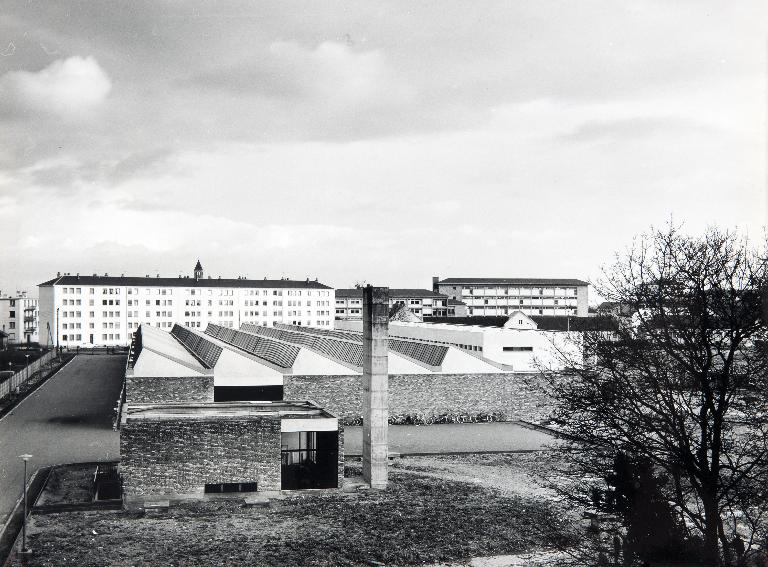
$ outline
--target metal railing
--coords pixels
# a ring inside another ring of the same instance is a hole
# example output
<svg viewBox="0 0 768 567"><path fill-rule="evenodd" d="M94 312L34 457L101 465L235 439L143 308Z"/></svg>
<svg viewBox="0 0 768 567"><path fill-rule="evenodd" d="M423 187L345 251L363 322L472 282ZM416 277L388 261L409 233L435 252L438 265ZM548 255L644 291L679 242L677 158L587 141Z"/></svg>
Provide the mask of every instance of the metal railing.
<svg viewBox="0 0 768 567"><path fill-rule="evenodd" d="M24 368L17 372L12 376L4 381L0 382L0 401L8 396L22 384L32 377L55 358L55 351L50 351Z"/></svg>

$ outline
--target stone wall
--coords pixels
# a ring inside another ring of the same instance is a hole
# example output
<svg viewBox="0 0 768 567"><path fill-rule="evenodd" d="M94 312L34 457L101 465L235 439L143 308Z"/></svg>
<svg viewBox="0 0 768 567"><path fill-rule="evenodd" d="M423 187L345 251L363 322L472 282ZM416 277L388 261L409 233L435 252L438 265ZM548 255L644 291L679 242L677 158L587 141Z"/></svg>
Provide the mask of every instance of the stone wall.
<svg viewBox="0 0 768 567"><path fill-rule="evenodd" d="M390 423L432 423L443 418L448 421L460 418L488 420L510 420L523 419L533 421L541 420L549 414L550 407L541 376L537 374L492 373L488 374L447 374L389 375L389 403ZM311 400L337 416L346 424L360 424L362 417L362 375L307 376L285 375L284 380L284 399L289 400Z"/></svg>
<svg viewBox="0 0 768 567"><path fill-rule="evenodd" d="M160 495L202 493L206 483L257 482L258 491L281 490L281 427L279 418L218 418L214 420L198 419L130 419L123 425L120 436L121 468L125 496L129 498Z"/></svg>
<svg viewBox="0 0 768 567"><path fill-rule="evenodd" d="M214 402L214 381L213 376L167 377L146 377L126 376L126 403L131 404L188 402Z"/></svg>

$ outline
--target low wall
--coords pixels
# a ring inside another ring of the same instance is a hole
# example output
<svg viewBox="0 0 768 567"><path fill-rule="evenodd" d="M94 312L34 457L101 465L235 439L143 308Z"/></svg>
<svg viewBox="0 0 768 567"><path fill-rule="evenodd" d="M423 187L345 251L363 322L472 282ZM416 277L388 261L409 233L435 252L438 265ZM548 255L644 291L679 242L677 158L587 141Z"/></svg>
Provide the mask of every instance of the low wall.
<svg viewBox="0 0 768 567"><path fill-rule="evenodd" d="M522 419L532 421L539 421L549 415L550 405L543 386L543 377L538 374L500 373L484 374L447 374L389 375L389 407L391 423L434 423L442 420L449 421L459 418L487 421L506 421ZM312 400L338 417L346 424L358 424L362 422L361 375L306 376L302 375L285 375L284 380L284 399Z"/></svg>
<svg viewBox="0 0 768 567"><path fill-rule="evenodd" d="M126 376L126 403L131 404L154 403L159 404L181 402L214 402L214 381L213 376L171 377L146 377Z"/></svg>

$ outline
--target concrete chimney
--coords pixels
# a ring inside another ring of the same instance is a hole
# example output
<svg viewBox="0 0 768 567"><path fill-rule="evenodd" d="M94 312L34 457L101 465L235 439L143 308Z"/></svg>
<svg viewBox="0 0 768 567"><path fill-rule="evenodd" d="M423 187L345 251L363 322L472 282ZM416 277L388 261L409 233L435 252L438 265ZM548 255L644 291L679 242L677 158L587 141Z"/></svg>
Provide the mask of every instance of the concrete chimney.
<svg viewBox="0 0 768 567"><path fill-rule="evenodd" d="M432 279L432 286L433 292L438 293L439 293L439 286L438 284L439 280L439 276L433 276Z"/></svg>
<svg viewBox="0 0 768 567"><path fill-rule="evenodd" d="M388 340L388 288L367 286L363 290L363 340L364 346L363 361L363 479L374 489L386 489L388 479Z"/></svg>

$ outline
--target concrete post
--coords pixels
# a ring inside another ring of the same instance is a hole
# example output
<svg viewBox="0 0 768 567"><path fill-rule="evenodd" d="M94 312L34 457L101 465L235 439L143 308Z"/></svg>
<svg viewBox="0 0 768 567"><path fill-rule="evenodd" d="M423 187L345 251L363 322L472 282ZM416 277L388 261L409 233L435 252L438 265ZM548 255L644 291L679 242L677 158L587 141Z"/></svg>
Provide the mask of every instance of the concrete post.
<svg viewBox="0 0 768 567"><path fill-rule="evenodd" d="M363 479L374 489L386 489L388 477L388 327L388 288L367 286L363 289L363 340L364 346L363 365Z"/></svg>

